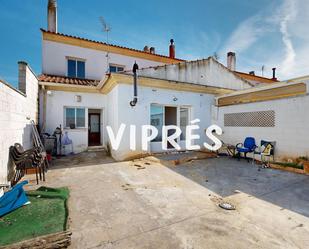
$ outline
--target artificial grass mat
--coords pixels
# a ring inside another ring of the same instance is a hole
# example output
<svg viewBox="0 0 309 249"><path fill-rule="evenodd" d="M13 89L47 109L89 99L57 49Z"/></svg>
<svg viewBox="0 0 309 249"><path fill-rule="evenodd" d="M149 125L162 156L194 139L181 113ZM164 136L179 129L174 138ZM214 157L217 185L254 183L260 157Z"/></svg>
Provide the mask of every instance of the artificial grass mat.
<svg viewBox="0 0 309 249"><path fill-rule="evenodd" d="M69 195L69 191L67 187L59 188L55 188L41 187L36 190L26 192L28 198L31 203L9 213L0 218L0 246L6 245L29 239L40 236L63 231L66 230L68 213L67 202Z"/></svg>

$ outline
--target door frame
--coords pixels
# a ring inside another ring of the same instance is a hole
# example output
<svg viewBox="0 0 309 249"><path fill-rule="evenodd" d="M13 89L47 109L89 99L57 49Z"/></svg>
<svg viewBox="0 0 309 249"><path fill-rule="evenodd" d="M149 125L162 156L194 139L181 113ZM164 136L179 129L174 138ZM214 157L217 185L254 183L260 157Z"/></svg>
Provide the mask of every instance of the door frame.
<svg viewBox="0 0 309 249"><path fill-rule="evenodd" d="M88 146L98 146L102 145L101 140L101 113L89 113L88 111ZM91 115L98 116L99 118L99 133L98 131L99 135L99 140L98 144L92 145L90 142L90 124L91 126L90 117Z"/></svg>
<svg viewBox="0 0 309 249"><path fill-rule="evenodd" d="M188 104L174 104L156 103L150 103L149 108L149 113L148 111L149 119L149 125L151 121L151 106L158 106L163 107L163 125L165 125L165 107L176 107L177 111L177 115L176 120L177 118L177 124L176 124L179 128L180 124L180 108L187 108L188 110L188 126L190 123L191 118L192 120L193 111L194 107L192 105ZM155 141L153 142L149 142L149 152L165 152L161 149L162 143L162 141ZM181 140L180 137L176 139L176 142L183 148L185 144L185 140ZM176 149L174 148L168 148L167 151L176 151Z"/></svg>

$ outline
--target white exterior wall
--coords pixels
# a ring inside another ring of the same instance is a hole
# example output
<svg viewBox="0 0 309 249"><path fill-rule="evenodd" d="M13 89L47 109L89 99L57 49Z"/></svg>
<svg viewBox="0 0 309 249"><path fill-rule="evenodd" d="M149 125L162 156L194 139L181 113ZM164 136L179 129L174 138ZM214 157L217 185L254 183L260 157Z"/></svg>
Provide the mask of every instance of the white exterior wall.
<svg viewBox="0 0 309 249"><path fill-rule="evenodd" d="M82 152L88 148L88 109L101 109L101 118L100 122L101 134L101 143L104 144L106 139L105 137L106 131L105 129L107 117L106 110L106 96L102 94L98 93L64 92L66 91L51 91L50 95L46 94L46 133L53 134L56 128L60 125L64 128L64 132L68 131L68 136L73 142L73 152L76 153ZM64 111L64 107L81 107L85 108L85 118L86 116L85 124L85 128L79 128L73 129L65 128ZM82 99L81 102L77 102L75 98L76 95L80 95Z"/></svg>
<svg viewBox="0 0 309 249"><path fill-rule="evenodd" d="M275 154L276 158L290 157L309 156L309 145L308 141L309 135L309 95L304 96L259 102L227 106L225 107L213 107L213 122L219 125L223 130L222 140L226 143L235 144L244 141L245 137L251 136L255 138L258 146L261 140L272 141L276 141ZM255 111L265 111L268 110L275 110L275 127L224 127L224 114L227 113L248 112Z"/></svg>
<svg viewBox="0 0 309 249"><path fill-rule="evenodd" d="M9 160L9 147L15 143L21 143L26 150L32 147L32 135L30 123L30 120L37 122L38 118L38 81L36 77L32 72L28 66L26 66L25 83L26 81L26 95L0 81L0 183L5 183L7 180L7 172Z"/></svg>
<svg viewBox="0 0 309 249"><path fill-rule="evenodd" d="M106 57L106 52L97 50L91 49L70 45L60 43L56 42L43 40L42 45L42 73L45 74L59 75L63 76L67 75L67 57L74 57L84 59L86 60L85 64L85 68L86 78L91 79L101 80L104 76L106 72L108 67ZM152 66L162 65L163 63L156 62L148 60L132 57L121 55L119 54L109 53L109 63L112 64L122 65L125 66L125 70L131 70L135 61L137 62L140 68Z"/></svg>
<svg viewBox="0 0 309 249"><path fill-rule="evenodd" d="M221 64L216 61L211 57L207 59L192 61L184 62L153 68L149 68L143 69L138 72L140 76L143 76L175 81L191 83L218 87L239 90L248 88L252 87L246 82L225 67Z"/></svg>
<svg viewBox="0 0 309 249"><path fill-rule="evenodd" d="M119 148L117 151L112 151L112 154L115 159L120 160L142 153L141 146L141 125L150 125L150 104L158 104L170 106L189 106L191 111L190 116L190 120L198 118L202 121L199 123L200 129L195 132L201 136L201 139L196 144L202 145L206 137L205 130L211 123L211 107L214 103L214 99L213 95L195 93L160 89L145 87L138 87L138 101L136 107L131 107L129 104L133 97L133 85L118 84L117 89L113 88L114 94L117 92L117 96L118 102L113 116L114 120L111 122L114 133L116 134L121 123L123 123L127 126ZM130 137L129 132L129 126L132 124L137 126L136 143L137 151L130 151L129 146ZM161 150L161 143L156 142L150 144L149 151L156 152ZM182 149L185 149L184 143L181 143ZM175 97L179 100L173 101L174 97Z"/></svg>

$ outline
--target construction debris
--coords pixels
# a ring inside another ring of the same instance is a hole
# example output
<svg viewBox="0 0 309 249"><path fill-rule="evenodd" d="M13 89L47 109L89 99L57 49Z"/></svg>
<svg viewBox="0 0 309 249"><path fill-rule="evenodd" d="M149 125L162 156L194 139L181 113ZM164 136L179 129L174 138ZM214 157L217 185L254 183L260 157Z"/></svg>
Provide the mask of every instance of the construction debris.
<svg viewBox="0 0 309 249"><path fill-rule="evenodd" d="M192 163L197 160L199 160L217 157L216 153L205 151L192 151L194 152L188 151L184 151L186 152L169 152L160 154L156 154L156 156L148 157L147 156L148 161L151 161L156 163L160 163L166 166L174 166L186 163Z"/></svg>

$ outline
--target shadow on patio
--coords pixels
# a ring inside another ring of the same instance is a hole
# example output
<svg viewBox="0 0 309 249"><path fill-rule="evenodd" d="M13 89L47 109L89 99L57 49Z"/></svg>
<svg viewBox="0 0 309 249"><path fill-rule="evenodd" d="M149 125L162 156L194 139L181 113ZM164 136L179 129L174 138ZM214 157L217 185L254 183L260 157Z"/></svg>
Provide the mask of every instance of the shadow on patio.
<svg viewBox="0 0 309 249"><path fill-rule="evenodd" d="M107 155L105 151L94 151L92 152L84 152L77 154L64 156L56 159L57 160L53 160L50 168L51 170L55 169L66 168L72 168L79 167L90 166L115 162L115 160L109 156Z"/></svg>
<svg viewBox="0 0 309 249"><path fill-rule="evenodd" d="M199 184L223 197L230 197L238 193L239 191L279 206L284 209L288 209L303 215L309 217L309 176L271 169L260 169L255 165L244 160L239 161L228 157L222 157L204 160L199 160L175 166L167 166L173 171Z"/></svg>

